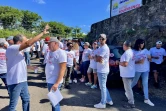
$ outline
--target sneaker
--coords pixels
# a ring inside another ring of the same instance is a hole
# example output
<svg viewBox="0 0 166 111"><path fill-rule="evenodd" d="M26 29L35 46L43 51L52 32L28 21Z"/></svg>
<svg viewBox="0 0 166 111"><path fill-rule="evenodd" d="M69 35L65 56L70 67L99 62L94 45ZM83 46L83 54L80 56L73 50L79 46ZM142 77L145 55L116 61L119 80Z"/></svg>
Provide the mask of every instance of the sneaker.
<svg viewBox="0 0 166 111"><path fill-rule="evenodd" d="M72 88L68 85L64 87L67 89L71 89Z"/></svg>
<svg viewBox="0 0 166 111"><path fill-rule="evenodd" d="M90 82L84 84L87 86L92 86L92 83L88 83Z"/></svg>
<svg viewBox="0 0 166 111"><path fill-rule="evenodd" d="M97 89L97 85L93 85L92 84L91 89Z"/></svg>
<svg viewBox="0 0 166 111"><path fill-rule="evenodd" d="M96 108L101 109L107 108L105 107L107 106L100 103L93 106Z"/></svg>
<svg viewBox="0 0 166 111"><path fill-rule="evenodd" d="M81 77L80 82L85 82L84 78L82 78Z"/></svg>
<svg viewBox="0 0 166 111"><path fill-rule="evenodd" d="M131 108L135 108L135 105L133 104L128 104L130 103L123 105L123 107L128 109Z"/></svg>
<svg viewBox="0 0 166 111"><path fill-rule="evenodd" d="M109 101L111 102L108 102L106 103L112 106L113 105L113 101Z"/></svg>
<svg viewBox="0 0 166 111"><path fill-rule="evenodd" d="M72 80L69 80L70 85L72 82Z"/></svg>
<svg viewBox="0 0 166 111"><path fill-rule="evenodd" d="M151 106L155 106L154 105L148 98L148 100L144 100L144 104L145 103Z"/></svg>
<svg viewBox="0 0 166 111"><path fill-rule="evenodd" d="M76 83L77 83L77 79L74 79L73 82Z"/></svg>

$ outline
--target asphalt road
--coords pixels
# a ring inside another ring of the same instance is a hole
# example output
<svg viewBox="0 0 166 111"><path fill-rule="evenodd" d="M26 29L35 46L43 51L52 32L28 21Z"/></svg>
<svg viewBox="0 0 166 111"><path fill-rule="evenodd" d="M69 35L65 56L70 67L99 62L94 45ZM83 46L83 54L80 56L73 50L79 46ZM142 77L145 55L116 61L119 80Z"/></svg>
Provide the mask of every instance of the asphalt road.
<svg viewBox="0 0 166 111"><path fill-rule="evenodd" d="M73 84L71 85L72 89L68 90L66 89L62 90L62 94L64 98L61 103L61 110L64 111L166 111L166 100L152 96L151 96L150 100L154 102L155 105L156 106L152 107L143 103L143 96L138 94L135 94L135 102L136 108L134 109L125 109L121 106L126 103L126 99L124 95L124 91L123 88L116 88L110 89L110 93L113 100L114 104L113 106L107 106L107 108L103 110L93 108L93 105L99 102L100 100L100 90L98 89L93 90L86 86L82 83L76 83L78 84ZM31 110L32 111L51 111L51 106L49 101L47 98L47 92L48 94L47 86L45 80L45 76L41 67L39 71L36 75L33 71L28 71L28 81L31 100L30 104ZM0 111L7 111L8 106L9 102L8 94L1 80L0 81L0 91ZM17 111L22 111L22 109L21 100L19 100L17 107ZM36 61L32 61L34 66L35 65L39 65L41 64Z"/></svg>

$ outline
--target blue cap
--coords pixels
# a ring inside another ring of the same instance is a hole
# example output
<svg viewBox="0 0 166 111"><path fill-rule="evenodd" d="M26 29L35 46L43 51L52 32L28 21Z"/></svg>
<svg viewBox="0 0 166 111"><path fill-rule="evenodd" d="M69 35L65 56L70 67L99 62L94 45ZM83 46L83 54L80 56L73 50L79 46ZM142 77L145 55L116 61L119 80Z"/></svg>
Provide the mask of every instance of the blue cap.
<svg viewBox="0 0 166 111"><path fill-rule="evenodd" d="M13 36L9 36L6 40L8 41L9 40L13 40Z"/></svg>

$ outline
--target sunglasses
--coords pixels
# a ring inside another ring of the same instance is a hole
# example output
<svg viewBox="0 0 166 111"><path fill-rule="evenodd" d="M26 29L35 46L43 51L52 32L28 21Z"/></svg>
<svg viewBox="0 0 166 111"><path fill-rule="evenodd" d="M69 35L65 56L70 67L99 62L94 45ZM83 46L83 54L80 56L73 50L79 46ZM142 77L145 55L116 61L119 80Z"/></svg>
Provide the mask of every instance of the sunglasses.
<svg viewBox="0 0 166 111"><path fill-rule="evenodd" d="M69 45L69 47L74 47L71 45Z"/></svg>
<svg viewBox="0 0 166 111"><path fill-rule="evenodd" d="M104 41L106 39L103 38L98 39Z"/></svg>

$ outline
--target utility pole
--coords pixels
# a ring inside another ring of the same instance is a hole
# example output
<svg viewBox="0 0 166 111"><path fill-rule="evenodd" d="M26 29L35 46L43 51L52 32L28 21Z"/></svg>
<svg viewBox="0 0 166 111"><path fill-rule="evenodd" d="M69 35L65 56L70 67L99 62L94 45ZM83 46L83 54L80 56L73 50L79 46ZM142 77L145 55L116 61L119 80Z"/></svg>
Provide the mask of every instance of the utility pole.
<svg viewBox="0 0 166 111"><path fill-rule="evenodd" d="M77 39L77 28L76 26L75 32L75 36Z"/></svg>

